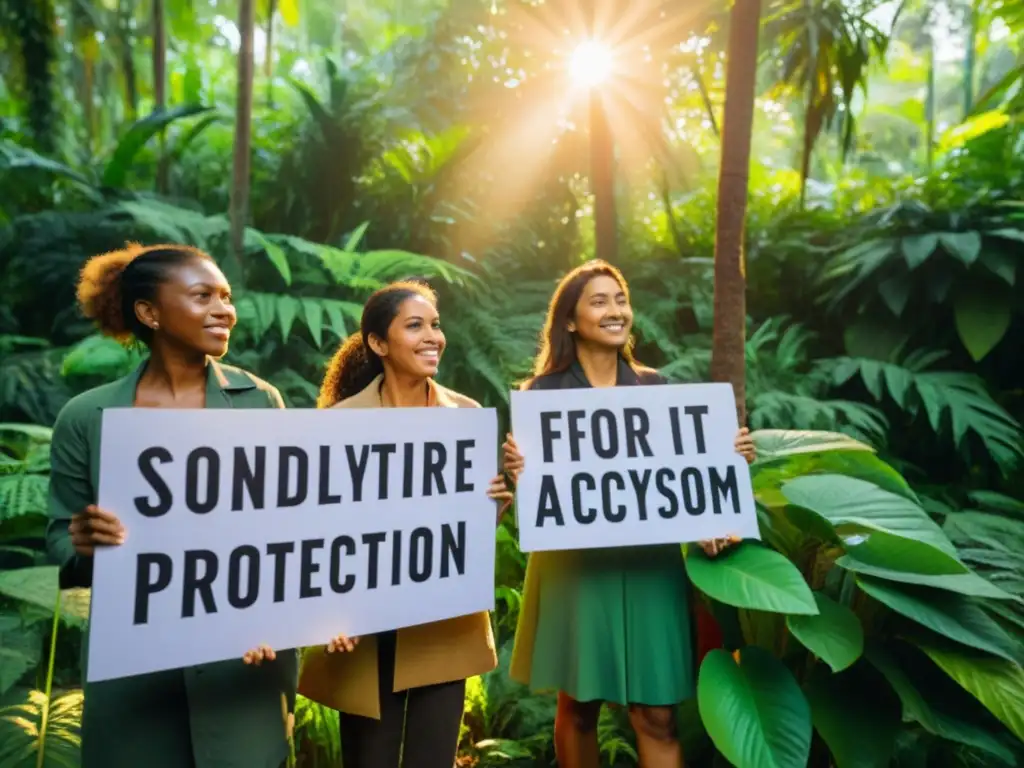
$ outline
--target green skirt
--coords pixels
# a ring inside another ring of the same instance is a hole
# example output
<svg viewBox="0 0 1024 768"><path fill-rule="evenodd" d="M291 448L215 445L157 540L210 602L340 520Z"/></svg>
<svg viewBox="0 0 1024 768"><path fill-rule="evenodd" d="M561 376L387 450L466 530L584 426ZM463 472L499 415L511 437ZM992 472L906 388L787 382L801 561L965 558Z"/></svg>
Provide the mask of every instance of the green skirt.
<svg viewBox="0 0 1024 768"><path fill-rule="evenodd" d="M511 667L511 677L535 690L561 690L579 701L605 701L625 705L672 706L693 697L695 690L694 640L689 597L689 585L679 545L532 553L529 560Z"/></svg>

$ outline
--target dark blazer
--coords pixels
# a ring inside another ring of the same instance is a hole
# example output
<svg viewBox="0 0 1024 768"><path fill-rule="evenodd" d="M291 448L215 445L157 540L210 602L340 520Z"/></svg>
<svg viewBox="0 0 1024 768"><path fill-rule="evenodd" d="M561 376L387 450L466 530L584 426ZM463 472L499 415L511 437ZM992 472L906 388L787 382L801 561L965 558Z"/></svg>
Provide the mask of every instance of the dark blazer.
<svg viewBox="0 0 1024 768"><path fill-rule="evenodd" d="M528 383L527 389L536 390L549 390L579 388L593 388L578 360L574 362L566 371L538 377ZM648 368L640 367L638 371L633 369L624 359L620 358L618 368L616 386L637 386L667 384L668 380L656 371Z"/></svg>
<svg viewBox="0 0 1024 768"><path fill-rule="evenodd" d="M85 697L82 724L82 768L279 768L288 755L284 716L294 703L298 674L298 651L280 651L276 660L251 669L239 659L84 685ZM76 554L68 528L71 516L97 500L102 410L113 407L132 407L145 361L132 374L73 397L59 413L52 436L47 550L60 569L60 588L92 586L92 558ZM281 396L273 386L242 370L210 360L207 377L206 408L284 408ZM85 675L89 636L83 634L81 667ZM261 641L254 636L253 647Z"/></svg>

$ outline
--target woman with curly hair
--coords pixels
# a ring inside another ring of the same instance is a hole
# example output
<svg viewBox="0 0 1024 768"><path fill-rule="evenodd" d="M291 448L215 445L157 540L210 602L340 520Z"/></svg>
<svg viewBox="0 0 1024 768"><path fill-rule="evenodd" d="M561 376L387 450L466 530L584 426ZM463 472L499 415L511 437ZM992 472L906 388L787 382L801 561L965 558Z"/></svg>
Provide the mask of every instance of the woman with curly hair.
<svg viewBox="0 0 1024 768"><path fill-rule="evenodd" d="M236 316L229 283L210 256L194 248L176 245L134 246L90 258L82 270L76 294L82 311L104 334L123 343L142 342L150 353L137 369L125 377L75 396L60 411L53 430L47 540L48 553L58 563L60 588L91 587L94 550L123 543L127 532L114 511L97 508L102 410L109 408L284 408L281 396L273 386L242 370L217 362L227 351ZM279 653L260 645L240 659L86 684L82 728L82 768L279 768L287 757L297 678L297 651ZM83 673L88 656L85 639L82 651Z"/></svg>
<svg viewBox="0 0 1024 768"><path fill-rule="evenodd" d="M455 760L464 702L466 678L494 669L497 662L489 614L484 612L361 638L361 642L339 635L323 649L310 650L303 659L299 692L339 711L342 757L345 768L400 768L400 759L404 768L452 768ZM435 293L423 283L406 281L391 284L375 292L364 305L360 330L345 341L330 363L317 400L320 408L480 407L476 402L433 381L447 343L440 326ZM493 479L487 494L499 504L498 519L512 501L501 473Z"/></svg>
<svg viewBox="0 0 1024 768"><path fill-rule="evenodd" d="M642 768L682 768L683 758L676 732L675 706L694 695L696 658L689 584L679 545L532 552L529 558L511 665L512 678L537 690L558 690L555 730L556 755L561 768L597 768L599 761L597 726L601 705L606 701L628 708ZM665 384L667 380L634 359L631 335L633 316L627 283L617 268L595 259L574 269L562 279L551 299L532 376L523 389L552 390ZM511 435L504 444L505 469L518 478L525 461ZM754 444L747 430L742 428L735 438L735 450L752 462L754 458ZM701 543L708 556L716 555L734 540L720 539Z"/></svg>

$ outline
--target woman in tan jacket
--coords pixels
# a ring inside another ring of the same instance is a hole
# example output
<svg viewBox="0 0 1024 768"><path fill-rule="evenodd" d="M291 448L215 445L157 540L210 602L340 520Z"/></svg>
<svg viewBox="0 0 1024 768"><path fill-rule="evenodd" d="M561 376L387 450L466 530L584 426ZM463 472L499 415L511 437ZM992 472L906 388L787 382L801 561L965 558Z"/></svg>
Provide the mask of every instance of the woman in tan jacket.
<svg viewBox="0 0 1024 768"><path fill-rule="evenodd" d="M360 643L340 635L324 647L307 650L303 661L299 693L339 711L343 765L347 768L401 768L433 768L452 768L456 755L467 678L495 669L497 661L489 614L485 612L364 637ZM364 305L360 329L343 344L330 363L318 399L319 408L444 407L480 407L477 402L433 382L446 342L440 326L434 291L419 282L399 282L376 291ZM493 479L487 494L499 503L499 519L512 500L501 473Z"/></svg>

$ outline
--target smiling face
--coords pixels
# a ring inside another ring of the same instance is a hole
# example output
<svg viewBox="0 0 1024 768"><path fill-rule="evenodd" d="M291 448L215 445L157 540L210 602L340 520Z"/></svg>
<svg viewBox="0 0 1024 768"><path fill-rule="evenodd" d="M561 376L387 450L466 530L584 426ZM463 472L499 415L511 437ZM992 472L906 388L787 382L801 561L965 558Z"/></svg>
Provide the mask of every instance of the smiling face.
<svg viewBox="0 0 1024 768"><path fill-rule="evenodd" d="M436 375L447 342L441 329L438 311L429 299L420 295L413 295L402 301L394 318L388 328L386 341L374 334L370 334L369 343L374 352L382 359L385 365L400 375L419 378L428 378Z"/></svg>
<svg viewBox="0 0 1024 768"><path fill-rule="evenodd" d="M619 282L609 275L600 274L589 280L585 286L574 310L573 319L569 322L568 329L576 334L577 341L603 347L622 348L628 343L633 321L633 313L625 289Z"/></svg>
<svg viewBox="0 0 1024 768"><path fill-rule="evenodd" d="M152 302L136 302L136 312L141 322L154 330L154 341L173 345L217 358L222 357L228 350L230 334L237 321L236 311L232 301L231 286L221 271L212 260L196 258L170 269L158 288Z"/></svg>

